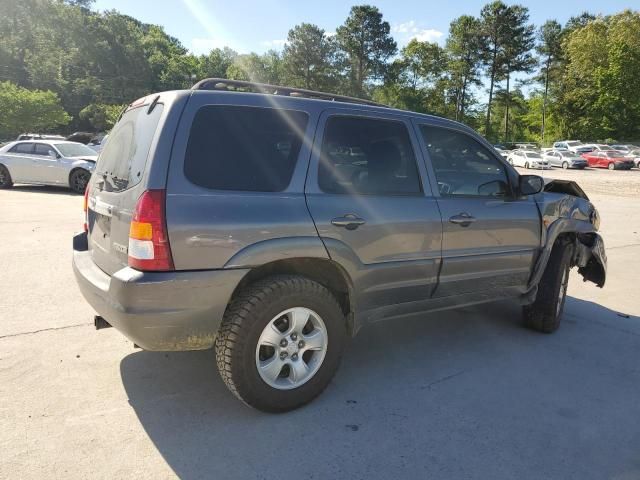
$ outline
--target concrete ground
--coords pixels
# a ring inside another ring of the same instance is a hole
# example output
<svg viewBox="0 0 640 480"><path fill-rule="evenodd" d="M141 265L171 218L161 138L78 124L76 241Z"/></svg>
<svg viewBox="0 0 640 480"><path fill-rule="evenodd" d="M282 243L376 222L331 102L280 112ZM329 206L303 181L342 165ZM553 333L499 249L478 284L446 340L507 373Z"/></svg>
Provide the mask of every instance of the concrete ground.
<svg viewBox="0 0 640 480"><path fill-rule="evenodd" d="M71 236L82 224L82 198L54 188L20 186L0 193L0 478L198 478L287 479L316 478L382 479L401 478L504 479L639 479L640 475L640 235L639 195L616 195L616 188L602 192L598 177L624 186L623 193L638 187L640 172L563 172L555 170L544 175L577 177L599 208L609 261L608 285L601 290L573 275L561 329L554 335L540 334L521 328L519 306L506 302L429 315L413 320L375 324L352 341L337 376L322 396L305 408L283 415L263 414L245 407L226 390L216 371L212 352L154 353L139 351L114 329L96 332L91 324L93 312L80 296L71 271Z"/></svg>

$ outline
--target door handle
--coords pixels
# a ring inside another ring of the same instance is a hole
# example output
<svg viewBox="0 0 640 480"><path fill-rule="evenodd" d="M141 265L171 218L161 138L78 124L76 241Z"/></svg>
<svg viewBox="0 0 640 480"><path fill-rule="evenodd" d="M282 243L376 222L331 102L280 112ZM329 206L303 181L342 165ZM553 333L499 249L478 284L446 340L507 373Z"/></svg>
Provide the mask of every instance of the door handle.
<svg viewBox="0 0 640 480"><path fill-rule="evenodd" d="M468 227L472 223L476 221L474 217L465 212L455 215L449 218L449 222L455 224L459 225L463 227Z"/></svg>
<svg viewBox="0 0 640 480"><path fill-rule="evenodd" d="M338 227L343 227L349 230L354 230L367 222L365 220L353 214L346 214L346 215L339 217L334 218L331 220L331 224Z"/></svg>

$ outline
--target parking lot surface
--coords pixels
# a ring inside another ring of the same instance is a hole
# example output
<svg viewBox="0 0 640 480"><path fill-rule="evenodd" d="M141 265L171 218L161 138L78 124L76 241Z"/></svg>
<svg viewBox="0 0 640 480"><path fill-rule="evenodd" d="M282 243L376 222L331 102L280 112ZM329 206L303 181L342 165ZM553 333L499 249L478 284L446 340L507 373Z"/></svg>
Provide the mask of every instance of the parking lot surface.
<svg viewBox="0 0 640 480"><path fill-rule="evenodd" d="M71 236L82 226L82 198L61 189L19 186L0 194L0 478L255 478L274 479L326 478L629 479L640 479L640 319L640 171L620 172L551 170L542 175L577 180L600 210L609 263L607 285L601 290L572 274L562 327L555 335L543 335L521 327L519 306L505 302L426 315L421 318L376 324L362 331L349 346L337 376L324 394L305 408L282 415L263 414L245 407L228 392L217 374L213 352L155 353L138 350L113 328L96 333L92 324L93 312L78 293L71 268Z"/></svg>

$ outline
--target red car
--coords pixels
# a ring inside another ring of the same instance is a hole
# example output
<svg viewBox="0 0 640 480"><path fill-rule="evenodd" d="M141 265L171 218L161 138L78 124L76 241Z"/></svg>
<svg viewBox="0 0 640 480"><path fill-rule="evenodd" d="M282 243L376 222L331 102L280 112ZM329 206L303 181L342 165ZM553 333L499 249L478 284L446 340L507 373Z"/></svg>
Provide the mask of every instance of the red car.
<svg viewBox="0 0 640 480"><path fill-rule="evenodd" d="M589 167L606 168L610 170L619 169L629 169L633 168L634 164L633 160L624 156L622 152L611 150L603 150L599 151L595 151L583 154L582 157L586 159Z"/></svg>

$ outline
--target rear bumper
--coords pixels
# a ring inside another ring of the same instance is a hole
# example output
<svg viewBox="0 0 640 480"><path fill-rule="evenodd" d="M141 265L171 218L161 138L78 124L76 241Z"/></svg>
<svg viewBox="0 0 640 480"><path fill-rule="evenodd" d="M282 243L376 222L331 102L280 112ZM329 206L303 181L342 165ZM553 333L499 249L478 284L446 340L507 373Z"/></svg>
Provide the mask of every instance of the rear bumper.
<svg viewBox="0 0 640 480"><path fill-rule="evenodd" d="M146 350L167 351L197 350L211 348L227 305L235 288L248 270L238 269L200 271L156 272L142 272L126 267L109 276L94 263L87 248L86 233L74 236L73 268L81 293L98 314L132 341Z"/></svg>

